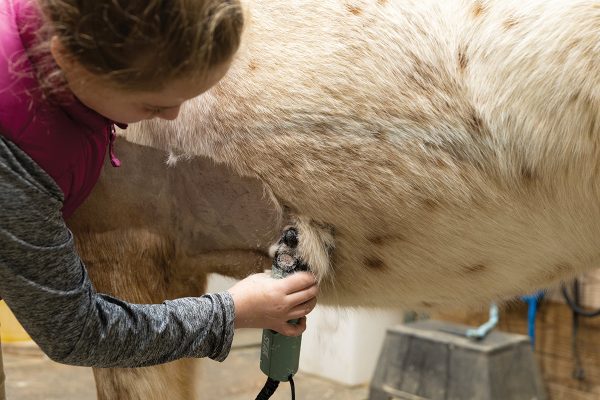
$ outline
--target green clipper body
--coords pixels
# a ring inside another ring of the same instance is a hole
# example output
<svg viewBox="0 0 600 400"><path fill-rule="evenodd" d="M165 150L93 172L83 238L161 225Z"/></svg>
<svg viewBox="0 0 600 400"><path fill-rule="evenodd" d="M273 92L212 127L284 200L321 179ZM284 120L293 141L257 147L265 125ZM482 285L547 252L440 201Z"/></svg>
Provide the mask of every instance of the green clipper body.
<svg viewBox="0 0 600 400"><path fill-rule="evenodd" d="M274 331L267 329L263 330L261 354L260 367L263 372L272 379L281 382L288 381L290 376L292 376L297 372L299 364L299 357L301 345L301 336L295 337L290 337L282 335Z"/></svg>
<svg viewBox="0 0 600 400"><path fill-rule="evenodd" d="M301 336L293 337L286 336L269 329L263 330L261 352L260 368L267 376L276 381L285 382L298 371L301 342ZM274 258L272 269L272 277L278 279L284 278L288 275L300 270L307 270L306 266L302 264L292 255L285 252L278 252ZM280 243L283 243L291 250L295 248L297 244L297 233L295 229L288 229L284 234ZM293 320L288 323L298 324L298 320Z"/></svg>

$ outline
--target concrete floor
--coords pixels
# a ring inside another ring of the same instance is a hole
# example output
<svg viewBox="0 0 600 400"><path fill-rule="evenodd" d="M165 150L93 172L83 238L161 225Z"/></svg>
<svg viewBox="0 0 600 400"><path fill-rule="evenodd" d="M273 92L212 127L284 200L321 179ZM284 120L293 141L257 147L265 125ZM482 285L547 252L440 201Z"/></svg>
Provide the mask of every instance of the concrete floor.
<svg viewBox="0 0 600 400"><path fill-rule="evenodd" d="M7 400L96 400L94 381L91 369L61 365L51 361L36 349L15 351L10 345L4 345L4 362L7 379ZM259 368L259 346L242 338L236 342L228 358L222 364L209 360L201 360L199 371L199 393L204 393L200 400L254 400L266 378ZM300 372L295 376L297 400L368 400L368 386L349 387ZM289 384L283 382L271 400L287 400L291 398Z"/></svg>

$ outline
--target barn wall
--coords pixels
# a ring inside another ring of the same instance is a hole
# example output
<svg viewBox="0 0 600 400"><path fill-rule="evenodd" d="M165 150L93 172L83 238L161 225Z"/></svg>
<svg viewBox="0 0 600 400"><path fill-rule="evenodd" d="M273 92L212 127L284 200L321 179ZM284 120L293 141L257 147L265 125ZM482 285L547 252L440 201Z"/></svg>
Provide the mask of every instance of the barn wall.
<svg viewBox="0 0 600 400"><path fill-rule="evenodd" d="M536 344L535 353L551 400L596 400L600 398L600 317L592 318L581 318L577 342L582 365L586 378L582 381L572 378L575 365L572 350L572 316L570 308L562 302L557 291L552 291L549 300L544 301L539 309L536 325ZM527 307L524 303L518 302L501 309L499 328L504 331L522 334L527 334ZM455 312L435 315L431 317L473 325L479 325L487 320L487 312L474 312L457 311ZM596 273L590 278L584 280L584 303L600 307L600 273Z"/></svg>

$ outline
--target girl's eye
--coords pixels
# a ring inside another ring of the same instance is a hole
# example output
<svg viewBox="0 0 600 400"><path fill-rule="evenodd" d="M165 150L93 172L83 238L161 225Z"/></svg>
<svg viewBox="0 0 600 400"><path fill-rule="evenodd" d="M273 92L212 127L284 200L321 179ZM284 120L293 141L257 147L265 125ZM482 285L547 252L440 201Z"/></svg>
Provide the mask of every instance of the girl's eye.
<svg viewBox="0 0 600 400"><path fill-rule="evenodd" d="M162 108L158 108L146 107L146 111L152 114L159 114L163 110Z"/></svg>

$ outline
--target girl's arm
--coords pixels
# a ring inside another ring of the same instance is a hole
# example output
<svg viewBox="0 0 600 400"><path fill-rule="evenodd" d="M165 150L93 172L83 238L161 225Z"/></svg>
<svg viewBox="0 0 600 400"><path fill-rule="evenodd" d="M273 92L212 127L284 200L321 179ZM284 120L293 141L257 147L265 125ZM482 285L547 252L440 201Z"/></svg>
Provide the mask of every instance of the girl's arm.
<svg viewBox="0 0 600 400"><path fill-rule="evenodd" d="M185 357L208 357L222 361L228 354L233 336L234 306L231 296L226 292L195 298L184 298L153 305L130 304L112 297L96 293L83 264L74 247L74 241L61 216L62 193L51 178L26 155L0 135L0 293L26 330L47 355L56 361L76 365L102 367L138 367L162 363Z"/></svg>

